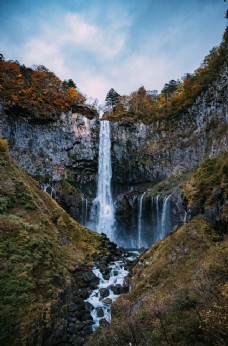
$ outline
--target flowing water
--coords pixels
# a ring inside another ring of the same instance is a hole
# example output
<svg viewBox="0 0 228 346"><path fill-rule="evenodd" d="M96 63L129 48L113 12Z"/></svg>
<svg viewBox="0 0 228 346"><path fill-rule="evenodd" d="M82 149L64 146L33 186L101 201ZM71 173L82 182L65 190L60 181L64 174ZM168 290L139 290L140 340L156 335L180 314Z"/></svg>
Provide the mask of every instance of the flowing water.
<svg viewBox="0 0 228 346"><path fill-rule="evenodd" d="M111 321L111 305L116 299L120 293L123 293L123 288L128 272L124 267L125 263L134 261L139 254L139 251L129 251L122 260L116 261L109 265L109 274L108 278L104 278L100 270L96 267L93 268L93 272L100 280L98 286L85 301L91 304L92 308L91 315L93 319L93 330L99 327L100 321L102 318L109 322ZM102 294L102 290L106 290L106 295ZM128 287L126 286L125 294L128 290Z"/></svg>
<svg viewBox="0 0 228 346"><path fill-rule="evenodd" d="M142 216L143 216L142 212L143 202L143 198L146 193L146 191L139 197L138 198L138 244L137 244L139 249L140 248L143 246L142 237L142 223L143 219Z"/></svg>
<svg viewBox="0 0 228 346"><path fill-rule="evenodd" d="M171 195L167 196L166 196L163 201L162 215L161 218L161 226L160 239L163 239L167 233L169 220L169 214L170 206L169 201L171 197Z"/></svg>
<svg viewBox="0 0 228 346"><path fill-rule="evenodd" d="M101 121L100 129L99 142L99 152L98 175L98 181L97 194L92 207L90 219L88 226L93 229L100 233L103 232L108 236L110 240L115 241L114 222L115 224L114 211L114 206L112 198L111 187L112 170L111 163L111 149L110 130L110 126L109 121Z"/></svg>

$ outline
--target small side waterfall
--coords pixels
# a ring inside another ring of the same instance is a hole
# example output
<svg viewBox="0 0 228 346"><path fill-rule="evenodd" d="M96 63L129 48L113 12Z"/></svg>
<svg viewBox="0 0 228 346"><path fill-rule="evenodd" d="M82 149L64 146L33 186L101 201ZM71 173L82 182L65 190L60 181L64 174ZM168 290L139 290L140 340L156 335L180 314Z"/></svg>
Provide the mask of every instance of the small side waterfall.
<svg viewBox="0 0 228 346"><path fill-rule="evenodd" d="M139 197L138 198L138 243L137 241L138 245L138 249L139 248L143 246L142 239L142 212L143 202L143 198L146 193L146 191Z"/></svg>
<svg viewBox="0 0 228 346"><path fill-rule="evenodd" d="M156 198L156 222L157 220L156 229L156 236L157 236L156 240L160 239L160 235L161 223L160 211L159 204L159 195L157 195Z"/></svg>
<svg viewBox="0 0 228 346"><path fill-rule="evenodd" d="M166 196L163 201L162 215L161 218L161 226L160 239L163 239L167 233L168 227L169 217L168 213L169 214L170 207L169 202L171 195L167 196Z"/></svg>
<svg viewBox="0 0 228 346"><path fill-rule="evenodd" d="M55 182L51 182L53 183L45 183L41 185L42 190L49 194L53 199L56 199L56 193L55 186Z"/></svg>
<svg viewBox="0 0 228 346"><path fill-rule="evenodd" d="M155 242L162 239L171 231L173 226L174 226L171 216L171 204L170 206L171 199L171 195L166 196L163 198L158 195L151 197L151 208L152 226L153 242Z"/></svg>
<svg viewBox="0 0 228 346"><path fill-rule="evenodd" d="M110 130L110 126L109 121L103 120L105 121L101 121L100 129L99 142L99 152L98 175L98 182L97 195L93 203L90 219L88 226L93 229L100 233L103 232L108 236L110 240L115 241L114 226L115 221L114 216L114 207L112 198L111 187L112 170L111 165L111 149Z"/></svg>

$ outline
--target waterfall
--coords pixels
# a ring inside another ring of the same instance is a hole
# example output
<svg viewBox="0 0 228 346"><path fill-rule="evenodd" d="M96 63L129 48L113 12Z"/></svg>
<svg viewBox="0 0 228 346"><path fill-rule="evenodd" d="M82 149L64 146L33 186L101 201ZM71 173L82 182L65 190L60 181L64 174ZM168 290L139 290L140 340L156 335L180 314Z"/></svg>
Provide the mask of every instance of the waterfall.
<svg viewBox="0 0 228 346"><path fill-rule="evenodd" d="M56 193L55 186L55 182L50 183L52 184L49 183L45 183L41 185L42 190L49 194L53 199L56 199Z"/></svg>
<svg viewBox="0 0 228 346"><path fill-rule="evenodd" d="M183 223L186 224L187 222L187 217L188 215L186 210L185 210Z"/></svg>
<svg viewBox="0 0 228 346"><path fill-rule="evenodd" d="M97 194L92 206L91 215L91 221L89 224L90 227L100 233L103 232L113 241L115 240L114 233L114 207L112 198L111 187L111 179L112 175L111 162L111 149L110 130L110 126L109 121L101 121L99 139L99 151L98 174L98 181Z"/></svg>
<svg viewBox="0 0 228 346"><path fill-rule="evenodd" d="M159 205L159 195L157 195L156 198L156 214L157 218L156 233L157 238L156 241L160 239L160 234L161 224Z"/></svg>
<svg viewBox="0 0 228 346"><path fill-rule="evenodd" d="M163 239L167 233L168 229L168 224L169 220L168 216L169 210L169 200L171 196L171 195L167 196L166 196L163 201L163 206L161 220L161 226L160 239Z"/></svg>
<svg viewBox="0 0 228 346"><path fill-rule="evenodd" d="M143 202L143 198L146 193L146 191L139 197L138 198L138 248L142 247L142 210Z"/></svg>

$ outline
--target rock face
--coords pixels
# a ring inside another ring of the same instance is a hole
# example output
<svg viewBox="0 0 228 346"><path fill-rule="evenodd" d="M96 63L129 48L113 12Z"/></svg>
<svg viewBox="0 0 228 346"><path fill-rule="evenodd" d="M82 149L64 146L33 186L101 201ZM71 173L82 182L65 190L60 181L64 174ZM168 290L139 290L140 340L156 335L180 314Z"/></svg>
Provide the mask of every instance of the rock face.
<svg viewBox="0 0 228 346"><path fill-rule="evenodd" d="M225 66L218 80L199 96L193 106L184 113L174 118L159 120L149 125L138 123L120 121L111 123L112 161L112 179L114 196L117 203L117 211L116 218L118 223L123 213L125 221L124 229L133 223L137 223L137 215L132 216L137 208L127 205L132 202L122 196L130 192L138 198L142 193L159 181L179 173L195 169L201 162L207 158L215 157L221 153L228 151L228 100L227 79L228 67ZM30 174L46 181L58 181L69 180L76 190L70 192L66 190L59 199L60 204L78 221L85 225L89 217L89 211L96 193L96 185L98 165L99 135L100 122L97 115L87 115L85 110L80 114L62 114L59 120L49 120L45 123L32 121L17 114L6 114L0 109L0 134L9 141L10 152L20 166ZM125 207L129 209L127 213L123 212ZM129 220L125 218L129 214Z"/></svg>
<svg viewBox="0 0 228 346"><path fill-rule="evenodd" d="M199 96L193 106L189 108L181 117L158 121L150 125L146 125L141 123L128 123L119 121L111 123L112 139L112 149L113 181L116 183L127 184L142 183L168 178L171 174L184 171L188 171L197 167L201 161L209 157L215 157L220 153L228 150L228 100L227 80L228 68L225 66L220 78L215 82L203 93Z"/></svg>
<svg viewBox="0 0 228 346"><path fill-rule="evenodd" d="M63 113L58 121L51 121L44 123L33 123L21 117L17 117L14 114L7 116L2 111L0 116L2 136L9 141L11 155L15 158L20 167L33 176L42 177L50 181L57 181L69 178L73 180L80 186L91 183L93 184L96 179L97 169L99 122L96 116L90 119L83 115L79 114L72 114L70 111L67 115Z"/></svg>
<svg viewBox="0 0 228 346"><path fill-rule="evenodd" d="M213 157L228 150L228 104L227 77L228 67L225 66L220 78L198 97L195 104L179 117L158 121L149 125L139 123L111 122L113 183L130 184L152 182L166 178L176 172L191 170L198 166L201 161L208 157ZM45 123L32 123L22 117L6 116L1 111L0 129L3 137L9 140L11 153L21 167L34 176L46 177L52 180L61 180L70 175L79 187L96 181L99 138L99 122L98 117L88 118L84 115L68 113L62 115L59 120Z"/></svg>

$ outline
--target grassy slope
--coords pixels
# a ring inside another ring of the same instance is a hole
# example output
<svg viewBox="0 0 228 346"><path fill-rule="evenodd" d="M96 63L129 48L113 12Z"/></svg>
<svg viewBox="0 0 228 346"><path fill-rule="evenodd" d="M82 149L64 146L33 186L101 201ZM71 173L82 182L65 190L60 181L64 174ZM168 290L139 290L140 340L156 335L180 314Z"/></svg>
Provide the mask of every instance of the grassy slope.
<svg viewBox="0 0 228 346"><path fill-rule="evenodd" d="M188 200L190 205L203 206L214 206L215 201L215 197L213 194L216 189L220 188L223 190L225 199L228 199L228 154L226 153L214 158L208 159L202 163L198 169L193 173L191 177L188 181L184 188L184 194Z"/></svg>
<svg viewBox="0 0 228 346"><path fill-rule="evenodd" d="M45 312L46 323L50 322L50 306L70 281L70 271L74 270L82 261L89 260L89 255L97 251L100 244L100 236L84 228L71 219L58 205L52 198L41 190L36 182L26 174L21 171L8 156L6 143L0 139L0 289L1 293L0 308L0 336L1 344L19 345L24 343L28 333L40 327L38 321Z"/></svg>
<svg viewBox="0 0 228 346"><path fill-rule="evenodd" d="M227 223L218 231L205 221L202 215L199 215L165 239L153 245L140 259L133 271L132 282L133 288L130 294L120 297L114 306L112 322L110 326L103 327L94 334L88 346L122 346L131 344L135 346L168 345L225 345L227 341L226 337L228 317L227 312L227 285L228 267L227 258L228 252L226 231ZM195 173L192 173L184 187L184 192L192 205L214 205L212 198L214 192L219 188L223 188L223 197L227 199L228 186L227 181L227 155L222 155L215 159L206 160ZM200 194L203 194L203 199L199 200Z"/></svg>

